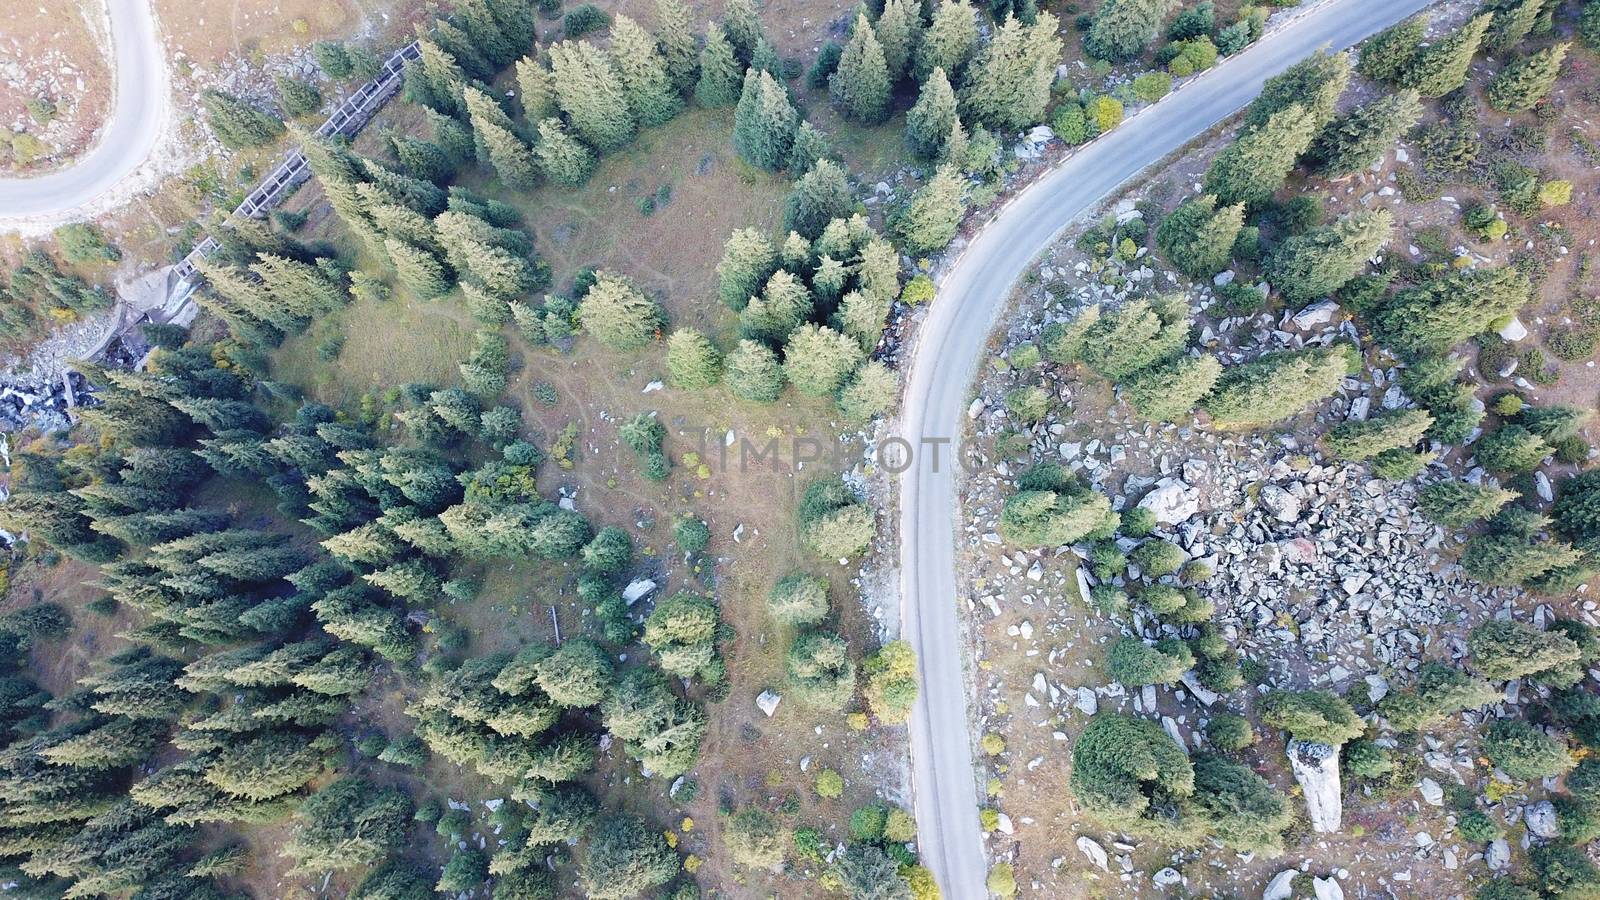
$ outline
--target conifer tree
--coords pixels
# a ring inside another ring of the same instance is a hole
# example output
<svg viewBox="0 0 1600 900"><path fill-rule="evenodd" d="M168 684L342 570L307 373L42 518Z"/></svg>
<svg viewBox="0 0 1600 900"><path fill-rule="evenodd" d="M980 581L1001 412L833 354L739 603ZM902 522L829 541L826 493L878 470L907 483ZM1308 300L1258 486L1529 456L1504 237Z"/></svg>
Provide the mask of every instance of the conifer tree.
<svg viewBox="0 0 1600 900"><path fill-rule="evenodd" d="M895 373L878 360L868 360L859 367L839 393L838 406L842 413L852 421L865 422L888 412L894 404L899 392L899 380Z"/></svg>
<svg viewBox="0 0 1600 900"><path fill-rule="evenodd" d="M584 184L592 173L596 162L593 154L585 145L570 134L559 118L551 117L539 121L537 126L538 140L534 147L534 153L540 170L547 177L559 183L574 186Z"/></svg>
<svg viewBox="0 0 1600 900"><path fill-rule="evenodd" d="M1332 226L1289 237L1276 247L1265 265L1265 271L1272 284L1290 301L1298 303L1329 295L1360 273L1367 263L1390 239L1394 217L1385 209L1356 211L1342 217Z"/></svg>
<svg viewBox="0 0 1600 900"><path fill-rule="evenodd" d="M1182 356L1135 373L1120 385L1121 396L1140 417L1150 421L1177 422L1186 420L1193 409L1213 388L1222 371L1220 363L1209 353L1198 357Z"/></svg>
<svg viewBox="0 0 1600 900"><path fill-rule="evenodd" d="M964 171L967 167L968 150L970 142L962 123L958 117L951 124L950 130L942 148L941 160L956 165Z"/></svg>
<svg viewBox="0 0 1600 900"><path fill-rule="evenodd" d="M426 35L419 35L420 58L408 71L408 90L419 95L410 98L447 115L463 116L465 112L461 91L467 80L464 71L453 55ZM417 74L414 82L411 77L412 72Z"/></svg>
<svg viewBox="0 0 1600 900"><path fill-rule="evenodd" d="M829 80L829 93L833 102L847 119L869 125L875 125L884 121L889 114L892 89L891 75L881 46L865 14L859 13L855 22L852 35L843 52L838 67Z"/></svg>
<svg viewBox="0 0 1600 900"><path fill-rule="evenodd" d="M666 61L657 49L655 39L636 22L627 16L617 15L611 29L611 52L616 69L626 90L629 107L639 124L646 127L662 124L675 116L681 108L681 100L668 73Z"/></svg>
<svg viewBox="0 0 1600 900"><path fill-rule="evenodd" d="M953 127L958 120L955 94L942 68L935 68L922 85L918 100L907 115L906 138L913 152L925 159L937 160L942 158Z"/></svg>
<svg viewBox="0 0 1600 900"><path fill-rule="evenodd" d="M667 72L675 90L682 98L694 91L699 77L698 62L700 54L691 25L691 17L688 7L680 0L656 0L656 38L665 63Z"/></svg>
<svg viewBox="0 0 1600 900"><path fill-rule="evenodd" d="M778 268L778 253L769 240L756 229L746 228L734 232L726 243L723 257L716 267L719 283L719 295L723 303L735 311L741 311Z"/></svg>
<svg viewBox="0 0 1600 900"><path fill-rule="evenodd" d="M1267 202L1284 183L1296 160L1308 147L1315 134L1311 117L1301 105L1295 104L1275 113L1259 128L1241 134L1214 159L1205 179L1205 189L1225 204L1244 203L1248 208Z"/></svg>
<svg viewBox="0 0 1600 900"><path fill-rule="evenodd" d="M1339 387L1345 375L1347 365L1342 355L1334 351L1318 349L1272 353L1251 362L1226 369L1203 404L1215 424L1227 428L1261 427L1295 415L1307 407L1332 395Z"/></svg>
<svg viewBox="0 0 1600 900"><path fill-rule="evenodd" d="M521 189L531 188L537 184L538 172L532 149L514 132L512 122L495 100L473 86L463 91L463 98L468 109L471 123L477 137L482 143L496 173L510 186Z"/></svg>
<svg viewBox="0 0 1600 900"><path fill-rule="evenodd" d="M1041 122L1048 102L1062 43L1058 35L1059 21L1050 13L1041 13L1034 25L1026 25L1012 17L997 29L981 57L969 68L962 98L964 120L981 124L994 130L1013 131Z"/></svg>
<svg viewBox="0 0 1600 900"><path fill-rule="evenodd" d="M483 0L490 14L513 48L512 57L508 57L507 61L532 46L537 36L533 8L526 0Z"/></svg>
<svg viewBox="0 0 1600 900"><path fill-rule="evenodd" d="M472 79L482 82L492 79L495 73L495 67L479 48L479 44L473 37L449 20L441 18L433 21L431 27L431 38L455 60L465 74ZM420 36L430 31L420 22L417 27Z"/></svg>
<svg viewBox="0 0 1600 900"><path fill-rule="evenodd" d="M724 33L739 57L746 61L751 60L758 43L764 40L755 0L728 0L724 7L724 15L721 25Z"/></svg>
<svg viewBox="0 0 1600 900"><path fill-rule="evenodd" d="M1331 177L1342 177L1365 169L1374 163L1410 129L1421 115L1422 108L1419 96L1414 90L1404 89L1392 94L1387 94L1334 119L1317 137L1308 152L1320 171Z"/></svg>
<svg viewBox="0 0 1600 900"><path fill-rule="evenodd" d="M387 137L400 168L410 177L437 183L448 182L455 172L456 163L448 152L439 144L409 135L391 134Z"/></svg>
<svg viewBox="0 0 1600 900"><path fill-rule="evenodd" d="M674 386L688 390L700 390L712 386L722 378L722 355L711 341L698 331L691 328L678 328L668 337L666 361L669 377Z"/></svg>
<svg viewBox="0 0 1600 900"><path fill-rule="evenodd" d="M557 106L551 73L534 56L526 56L517 61L515 69L522 110L527 122L537 122L556 114Z"/></svg>
<svg viewBox="0 0 1600 900"><path fill-rule="evenodd" d="M421 299L432 299L448 293L452 285L444 266L428 251L394 238L388 238L383 244L401 282Z"/></svg>
<svg viewBox="0 0 1600 900"><path fill-rule="evenodd" d="M966 0L941 0L914 53L913 74L918 81L924 81L937 69L943 69L951 82L958 82L977 48L978 34L976 13Z"/></svg>
<svg viewBox="0 0 1600 900"><path fill-rule="evenodd" d="M1478 484L1456 480L1446 480L1427 485L1418 491L1419 509L1431 520L1448 528L1466 528L1497 513L1505 504L1518 497L1517 493L1500 487L1487 480Z"/></svg>
<svg viewBox="0 0 1600 900"><path fill-rule="evenodd" d="M878 293L869 293L861 291L849 291L842 299L831 321L833 327L856 340L864 352L870 353L880 341L884 330L886 318L892 305L893 298L885 297Z"/></svg>
<svg viewBox="0 0 1600 900"><path fill-rule="evenodd" d="M874 27L875 36L881 48L884 57L890 84L897 83L908 74L912 61L913 52L920 41L920 5L914 7L908 0L886 0Z"/></svg>
<svg viewBox="0 0 1600 900"><path fill-rule="evenodd" d="M819 162L829 157L832 151L826 137L810 121L804 121L797 132L791 149L787 167L791 177L800 178L811 172Z"/></svg>
<svg viewBox="0 0 1600 900"><path fill-rule="evenodd" d="M653 341L665 323L665 315L659 304L647 297L627 280L613 273L601 270L581 302L578 311L579 320L585 329L610 349L624 351L637 349Z"/></svg>
<svg viewBox="0 0 1600 900"><path fill-rule="evenodd" d="M1092 57L1113 62L1123 62L1137 58L1155 37L1168 10L1168 3L1163 0L1106 0L1094 14L1090 27L1083 37L1084 48Z"/></svg>
<svg viewBox="0 0 1600 900"><path fill-rule="evenodd" d="M1232 256L1232 249L1244 219L1244 206L1237 204L1217 209L1215 195L1203 194L1184 203L1161 221L1157 228L1156 243L1179 271L1195 278L1208 278L1227 267Z"/></svg>
<svg viewBox="0 0 1600 900"><path fill-rule="evenodd" d="M1494 18L1487 36L1486 46L1493 54L1508 54L1531 32L1538 21L1546 4L1540 0L1503 0L1492 5Z"/></svg>
<svg viewBox="0 0 1600 900"><path fill-rule="evenodd" d="M456 9L457 17L461 22L462 29L482 54L494 71L511 64L529 47L528 43L518 41L504 30L484 0L461 0Z"/></svg>
<svg viewBox="0 0 1600 900"><path fill-rule="evenodd" d="M788 90L783 71L782 62L772 44L762 37L757 43L755 48L751 55L750 68L766 72Z"/></svg>
<svg viewBox="0 0 1600 900"><path fill-rule="evenodd" d="M739 102L742 83L742 77L733 47L724 34L721 26L713 22L707 26L705 43L699 54L698 79L694 87L695 99L701 106L711 108L731 106Z"/></svg>
<svg viewBox="0 0 1600 900"><path fill-rule="evenodd" d="M274 80L279 97L280 108L288 117L296 118L316 112L322 104L322 94L313 83L289 76L279 75Z"/></svg>
<svg viewBox="0 0 1600 900"><path fill-rule="evenodd" d="M854 195L842 167L830 160L819 160L810 171L796 181L787 199L785 211L785 226L808 239L816 239L831 220L848 216L854 207Z"/></svg>
<svg viewBox="0 0 1600 900"><path fill-rule="evenodd" d="M433 129L435 143L439 145L455 163L460 164L469 158L473 152L473 139L470 129L458 120L435 110L424 107L424 111Z"/></svg>
<svg viewBox="0 0 1600 900"><path fill-rule="evenodd" d="M864 359L864 354L856 341L827 327L808 323L801 326L790 336L784 348L784 373L788 380L804 393L819 397L832 396L839 390Z"/></svg>
<svg viewBox="0 0 1600 900"><path fill-rule="evenodd" d="M1519 111L1533 108L1548 95L1558 76L1570 43L1560 43L1513 61L1498 73L1489 84L1485 96L1490 106L1501 111Z"/></svg>
<svg viewBox="0 0 1600 900"><path fill-rule="evenodd" d="M967 181L954 166L947 164L939 167L929 181L915 193L908 204L894 216L893 228L903 248L914 257L934 253L946 247L955 235L966 210Z"/></svg>
<svg viewBox="0 0 1600 900"><path fill-rule="evenodd" d="M227 147L238 149L259 146L277 139L285 132L283 123L274 117L257 109L231 94L217 90L205 90L201 96L201 102L208 115L212 130Z"/></svg>
<svg viewBox="0 0 1600 900"><path fill-rule="evenodd" d="M742 91L736 111L733 141L740 156L753 166L775 172L786 164L794 141L799 116L784 90L769 73L752 68L746 71Z"/></svg>
<svg viewBox="0 0 1600 900"><path fill-rule="evenodd" d="M324 74L331 79L340 81L350 78L353 73L353 68L346 45L335 41L320 41L312 46L313 55Z"/></svg>
<svg viewBox="0 0 1600 900"><path fill-rule="evenodd" d="M783 370L775 352L758 341L743 339L726 358L724 379L731 393L741 399L754 402L771 402L776 400L783 390L784 382Z"/></svg>
<svg viewBox="0 0 1600 900"><path fill-rule="evenodd" d="M1362 45L1357 70L1363 75L1374 80L1391 83L1398 83L1417 54L1420 43L1425 35L1429 20L1428 14L1423 13L1404 20L1369 39Z"/></svg>
<svg viewBox="0 0 1600 900"><path fill-rule="evenodd" d="M629 104L629 92L607 55L586 41L563 41L550 47L553 86L559 105L579 137L598 152L605 153L622 147L633 139L637 126Z"/></svg>
<svg viewBox="0 0 1600 900"><path fill-rule="evenodd" d="M1495 319L1515 313L1528 299L1529 281L1511 265L1504 267L1451 272L1398 292L1380 307L1375 317L1379 337L1402 351L1445 350L1468 337L1486 331Z"/></svg>
<svg viewBox="0 0 1600 900"><path fill-rule="evenodd" d="M780 269L769 278L760 295L752 298L740 314L740 329L742 337L760 340L776 346L783 343L797 327L811 317L814 310L814 299L802 281L791 273Z"/></svg>
<svg viewBox="0 0 1600 900"><path fill-rule="evenodd" d="M1482 13L1469 21L1456 31L1417 51L1401 74L1399 81L1401 86L1415 89L1424 98L1439 97L1462 86L1466 81L1470 65L1481 44L1493 17L1491 13Z"/></svg>
<svg viewBox="0 0 1600 900"><path fill-rule="evenodd" d="M1267 79L1257 97L1247 108L1244 116L1243 129L1249 130L1265 126L1272 115L1289 106L1298 104L1310 115L1313 129L1320 132L1333 118L1338 100L1348 83L1351 71L1348 54L1342 53L1328 54L1317 51L1279 74Z"/></svg>
<svg viewBox="0 0 1600 900"><path fill-rule="evenodd" d="M1413 448L1432 424L1432 417L1425 410L1411 409L1396 409L1377 414L1365 420L1352 420L1344 422L1329 431L1324 439L1329 450L1340 458L1350 460L1364 460L1379 456L1387 451Z"/></svg>

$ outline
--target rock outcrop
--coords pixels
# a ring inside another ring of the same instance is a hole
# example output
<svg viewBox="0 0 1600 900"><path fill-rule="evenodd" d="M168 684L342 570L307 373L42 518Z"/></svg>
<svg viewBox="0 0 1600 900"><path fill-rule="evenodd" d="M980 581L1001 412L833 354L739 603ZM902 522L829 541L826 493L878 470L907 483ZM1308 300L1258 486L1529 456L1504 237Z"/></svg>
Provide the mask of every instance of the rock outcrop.
<svg viewBox="0 0 1600 900"><path fill-rule="evenodd" d="M1342 819L1342 794L1338 748L1323 744L1295 740L1290 742L1287 753L1295 780L1301 786L1306 803L1309 821L1314 831L1322 833L1338 832Z"/></svg>

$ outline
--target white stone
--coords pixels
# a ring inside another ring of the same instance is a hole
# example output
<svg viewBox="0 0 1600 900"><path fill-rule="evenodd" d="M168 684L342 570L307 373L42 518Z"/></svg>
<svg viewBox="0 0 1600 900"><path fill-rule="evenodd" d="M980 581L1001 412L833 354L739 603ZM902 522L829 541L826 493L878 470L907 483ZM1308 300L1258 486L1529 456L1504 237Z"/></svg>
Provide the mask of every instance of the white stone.
<svg viewBox="0 0 1600 900"><path fill-rule="evenodd" d="M755 702L762 712L768 717L774 716L781 700L781 695L771 690L765 690L758 695Z"/></svg>
<svg viewBox="0 0 1600 900"><path fill-rule="evenodd" d="M1004 813L1000 813L997 818L997 823L996 828L1001 834L1012 835L1015 833L1013 822L1008 815Z"/></svg>
<svg viewBox="0 0 1600 900"><path fill-rule="evenodd" d="M1095 715L1098 709L1097 696L1092 689L1085 687L1078 687L1076 693L1075 707L1087 715Z"/></svg>
<svg viewBox="0 0 1600 900"><path fill-rule="evenodd" d="M1312 882L1316 900L1344 900L1344 893L1341 887L1335 879L1329 878L1315 877Z"/></svg>
<svg viewBox="0 0 1600 900"><path fill-rule="evenodd" d="M1511 860L1511 851L1508 841L1502 837L1491 842L1485 854L1486 865L1492 870L1499 871L1506 869L1509 865Z"/></svg>
<svg viewBox="0 0 1600 900"><path fill-rule="evenodd" d="M1443 788L1433 778L1424 777L1419 784L1419 790L1424 801L1432 806L1442 806L1444 798Z"/></svg>
<svg viewBox="0 0 1600 900"><path fill-rule="evenodd" d="M1552 502L1554 498L1553 495L1553 487L1550 479L1546 473L1542 471L1537 471L1534 475L1535 488L1538 495L1544 502Z"/></svg>
<svg viewBox="0 0 1600 900"><path fill-rule="evenodd" d="M1273 877L1266 887L1263 894L1263 900L1291 900L1292 895L1292 883L1295 877L1301 873L1295 869L1288 869L1280 872Z"/></svg>
<svg viewBox="0 0 1600 900"><path fill-rule="evenodd" d="M1376 704L1385 698L1389 692L1389 684L1383 676L1378 674L1367 674L1364 679L1368 687L1368 696L1371 703Z"/></svg>
<svg viewBox="0 0 1600 900"><path fill-rule="evenodd" d="M1301 510L1301 501L1283 488L1269 483L1261 488L1259 495L1261 506L1277 520L1283 522L1294 522L1299 518Z"/></svg>
<svg viewBox="0 0 1600 900"><path fill-rule="evenodd" d="M1086 566L1080 565L1075 571L1075 579L1080 601L1086 604L1090 602L1090 597L1091 585L1090 587Z"/></svg>
<svg viewBox="0 0 1600 900"><path fill-rule="evenodd" d="M1141 508L1149 509L1159 523L1170 525L1182 523L1199 512L1199 492L1181 480L1169 477L1158 480L1153 489L1137 504Z"/></svg>
<svg viewBox="0 0 1600 900"><path fill-rule="evenodd" d="M1108 871L1108 855L1102 846L1093 840L1085 836L1081 836L1077 838L1076 846L1091 862L1103 871Z"/></svg>
<svg viewBox="0 0 1600 900"><path fill-rule="evenodd" d="M1295 314L1291 320L1296 328L1303 331L1331 323L1339 312L1338 304L1330 300L1326 300L1307 307Z"/></svg>
<svg viewBox="0 0 1600 900"><path fill-rule="evenodd" d="M1154 885L1160 888L1164 888L1176 885L1182 882L1182 875L1175 869L1171 867L1166 867L1156 872L1152 877Z"/></svg>
<svg viewBox="0 0 1600 900"><path fill-rule="evenodd" d="M648 596L656 589L657 585L655 581L647 578L641 578L628 583L623 592L623 598L628 606Z"/></svg>
<svg viewBox="0 0 1600 900"><path fill-rule="evenodd" d="M1514 342L1527 338L1528 330L1518 317L1513 316L1506 326L1500 329L1498 333L1503 340Z"/></svg>
<svg viewBox="0 0 1600 900"><path fill-rule="evenodd" d="M1529 806L1524 810L1524 820L1530 832L1538 837L1548 839L1553 838L1559 835L1559 830L1556 811L1552 802L1545 800Z"/></svg>
<svg viewBox="0 0 1600 900"><path fill-rule="evenodd" d="M1219 699L1220 695L1202 685L1193 670L1184 672L1180 679L1184 685L1195 697L1203 705L1208 707L1212 705Z"/></svg>
<svg viewBox="0 0 1600 900"><path fill-rule="evenodd" d="M1328 745L1295 740L1290 742L1287 751L1294 778L1301 786L1307 806L1308 817L1314 831L1321 833L1338 832L1342 822L1342 797L1338 750Z"/></svg>

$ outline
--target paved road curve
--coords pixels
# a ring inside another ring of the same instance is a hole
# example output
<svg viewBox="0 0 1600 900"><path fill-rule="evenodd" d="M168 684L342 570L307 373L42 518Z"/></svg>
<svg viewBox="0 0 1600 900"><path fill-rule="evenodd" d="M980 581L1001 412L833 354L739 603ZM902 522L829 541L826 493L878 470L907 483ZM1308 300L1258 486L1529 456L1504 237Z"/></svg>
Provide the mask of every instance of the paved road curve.
<svg viewBox="0 0 1600 900"><path fill-rule="evenodd" d="M901 434L917 451L915 462L901 477L902 634L917 647L922 687L911 724L915 804L922 861L933 870L947 900L975 900L985 897L986 868L977 813L978 796L967 712L971 690L964 669L954 555L958 533L956 488L949 445L935 459L923 438L960 439L972 379L996 318L1018 277L1067 225L1129 179L1244 106L1258 91L1263 81L1324 45L1344 48L1428 5L1426 0L1330 0L1277 29L1255 45L1143 112L1066 161L1019 195L979 233L942 284L911 361Z"/></svg>
<svg viewBox="0 0 1600 900"><path fill-rule="evenodd" d="M0 226L10 219L66 216L104 195L143 164L153 150L166 124L169 85L165 58L150 0L106 0L109 8L115 81L111 120L104 124L92 149L66 169L32 178L0 179Z"/></svg>

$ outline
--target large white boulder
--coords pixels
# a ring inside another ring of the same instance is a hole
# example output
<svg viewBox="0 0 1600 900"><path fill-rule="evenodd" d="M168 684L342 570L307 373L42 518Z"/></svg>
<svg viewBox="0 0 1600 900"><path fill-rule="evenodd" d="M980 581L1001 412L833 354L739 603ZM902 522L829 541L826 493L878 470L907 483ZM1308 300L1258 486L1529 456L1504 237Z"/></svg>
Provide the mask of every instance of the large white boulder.
<svg viewBox="0 0 1600 900"><path fill-rule="evenodd" d="M1280 522L1294 522L1299 518L1302 507L1300 500L1286 489L1274 484L1267 484L1260 489L1259 500L1264 510Z"/></svg>
<svg viewBox="0 0 1600 900"><path fill-rule="evenodd" d="M1529 832L1540 838L1549 839L1557 837L1560 833L1556 810L1552 802L1548 800L1544 800L1526 807L1524 811L1524 820Z"/></svg>
<svg viewBox="0 0 1600 900"><path fill-rule="evenodd" d="M1180 479L1167 477L1158 481L1139 503L1139 507L1149 509L1159 523L1169 525L1181 524L1199 512L1199 491Z"/></svg>
<svg viewBox="0 0 1600 900"><path fill-rule="evenodd" d="M1291 321L1298 330L1305 331L1333 322L1339 311L1338 304L1330 300L1326 300L1307 307L1295 314Z"/></svg>
<svg viewBox="0 0 1600 900"><path fill-rule="evenodd" d="M1345 900L1345 895L1340 884L1332 877L1324 878L1318 877L1313 879L1313 889L1317 900Z"/></svg>
<svg viewBox="0 0 1600 900"><path fill-rule="evenodd" d="M1269 882L1264 890L1263 900L1290 900L1293 893L1292 883L1296 876L1300 874L1297 869L1287 869L1276 874Z"/></svg>
<svg viewBox="0 0 1600 900"><path fill-rule="evenodd" d="M1103 871L1108 871L1108 854L1100 844L1086 836L1079 836L1076 842L1077 848L1095 865Z"/></svg>
<svg viewBox="0 0 1600 900"><path fill-rule="evenodd" d="M759 709L769 718L774 715L781 701L781 695L776 692L769 689L761 692L757 697L755 702Z"/></svg>
<svg viewBox="0 0 1600 900"><path fill-rule="evenodd" d="M1511 850L1508 841L1502 837L1491 842L1485 854L1486 865L1493 871L1502 871L1510 865L1511 859Z"/></svg>
<svg viewBox="0 0 1600 900"><path fill-rule="evenodd" d="M1306 802L1308 817L1314 831L1321 833L1338 832L1342 821L1342 795L1338 748L1323 744L1294 740L1288 745L1287 752L1294 778L1301 787Z"/></svg>

